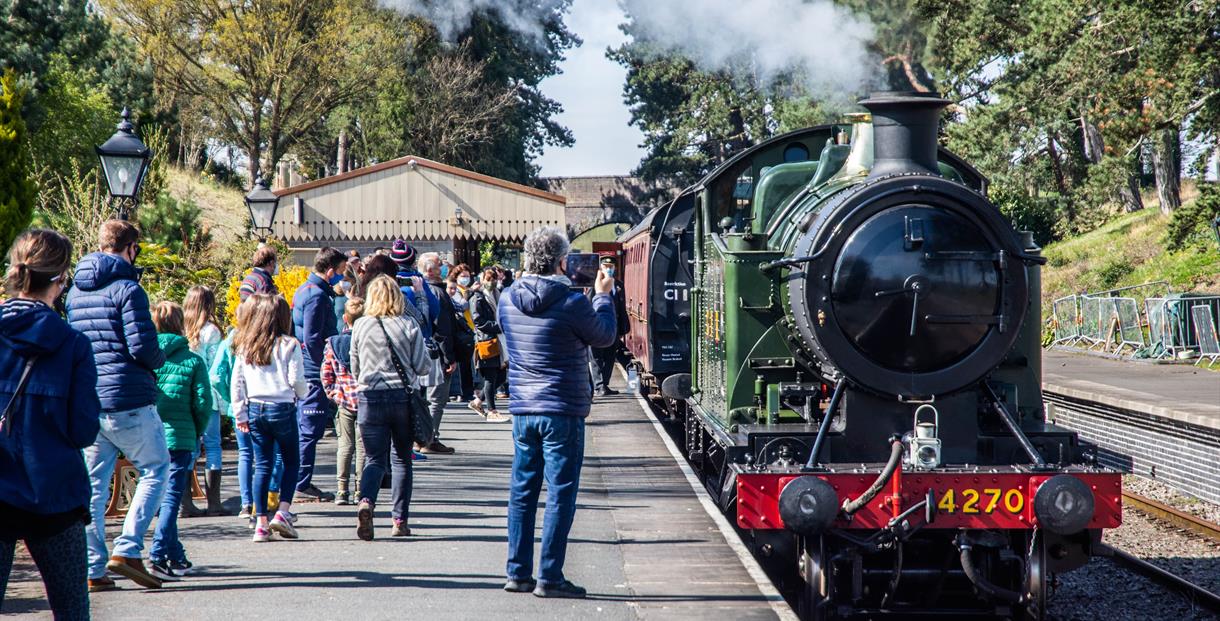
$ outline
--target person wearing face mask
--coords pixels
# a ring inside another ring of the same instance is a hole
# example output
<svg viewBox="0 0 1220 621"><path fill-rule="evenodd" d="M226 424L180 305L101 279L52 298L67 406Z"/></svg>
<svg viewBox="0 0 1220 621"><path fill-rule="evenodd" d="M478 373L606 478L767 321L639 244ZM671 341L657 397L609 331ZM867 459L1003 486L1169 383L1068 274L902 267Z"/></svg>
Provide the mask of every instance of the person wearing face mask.
<svg viewBox="0 0 1220 621"><path fill-rule="evenodd" d="M163 425L156 408L158 394L155 372L165 363L165 356L158 343L147 295L138 282L142 272L134 264L140 252L138 228L126 220L107 220L99 229L99 251L83 257L75 268L75 280L66 300L68 324L90 338L98 370L96 393L100 401L100 431L95 442L83 451L92 489L90 510L93 519L87 527L89 589L96 592L116 588L107 571L124 576L146 588L161 588L161 580L147 571L142 560L145 536L164 494L170 461ZM111 480L120 451L139 471L139 482L125 518L121 534L114 541L113 556L109 555L105 539L105 510L109 497Z"/></svg>
<svg viewBox="0 0 1220 621"><path fill-rule="evenodd" d="M623 348L623 336L630 330L626 312L625 293L621 282L616 276L616 266L613 258L608 256L601 259L601 270L609 280L613 282L611 294L614 304L616 316L616 339L610 346L602 348L591 348L597 373L595 380L594 394L599 397L618 393L609 386L613 371L616 354Z"/></svg>
<svg viewBox="0 0 1220 621"><path fill-rule="evenodd" d="M22 540L41 573L52 613L56 619L84 619L89 617L85 523L89 523L90 484L81 450L93 444L98 434L100 406L96 387L97 373L90 339L66 324L51 307L67 286L72 250L69 239L53 230L31 229L18 236L11 249L4 284L10 299L0 306L0 406L5 412L0 418L0 609L15 554L16 540Z"/></svg>
<svg viewBox="0 0 1220 621"><path fill-rule="evenodd" d="M280 294L272 278L279 273L279 268L276 250L273 246L265 245L257 249L253 256L252 263L253 267L250 273L246 275L241 284L238 291L240 300L244 301L251 295L262 293L274 295Z"/></svg>
<svg viewBox="0 0 1220 621"><path fill-rule="evenodd" d="M304 374L307 381L307 395L298 402L299 442L299 473L297 479L296 496L315 501L334 501L334 495L317 488L312 481L314 470L317 444L323 435L327 424L335 415L334 406L327 397L321 383L320 368L323 361L326 339L338 334L334 310L335 286L343 280L343 271L347 264L347 257L337 249L325 246L316 254L313 271L293 295L292 314L295 336L303 346Z"/></svg>
<svg viewBox="0 0 1220 621"><path fill-rule="evenodd" d="M469 403L475 399L474 390L474 374L473 359L475 343L475 333L469 304L472 284L471 272L465 263L454 266L449 275L449 283L456 289L452 299L457 316L454 323L455 351L459 368L457 381L459 401Z"/></svg>

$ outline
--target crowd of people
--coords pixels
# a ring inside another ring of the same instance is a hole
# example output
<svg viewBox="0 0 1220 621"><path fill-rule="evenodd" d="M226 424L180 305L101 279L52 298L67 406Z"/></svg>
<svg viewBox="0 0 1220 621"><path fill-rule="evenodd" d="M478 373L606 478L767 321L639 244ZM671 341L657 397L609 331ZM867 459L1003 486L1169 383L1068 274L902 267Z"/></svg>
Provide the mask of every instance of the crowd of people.
<svg viewBox="0 0 1220 621"><path fill-rule="evenodd" d="M355 506L356 537L368 541L375 537L374 516L384 478L389 477L391 537L408 537L413 462L456 452L442 441L442 415L452 396L492 423L511 422L515 448L507 514L508 555L505 590L547 597L583 597L585 592L562 574L567 538L574 517L584 446L584 423L594 394L608 394L610 369L626 328L623 291L607 261L590 290L575 289L563 273L570 244L557 228L538 229L524 241L522 273L493 266L476 274L464 264L450 266L436 253L420 253L401 239L364 257L330 248L319 250L306 282L291 293L276 290L279 257L271 246L259 247L240 286L235 326L226 332L216 319L216 295L206 286L193 286L182 302L151 302L139 283L139 229L125 220L110 220L101 225L97 250L71 266L72 244L58 232L35 228L20 235L11 247L5 282L7 297L0 310L0 607L18 540L23 541L41 574L55 618L88 618L88 593L116 589L115 574L149 589L180 580L194 569L178 531L179 518L222 514L221 416L231 419L236 434L240 516L250 524L254 542L299 538L293 501L302 498ZM140 473L118 535L107 545L104 519L119 454ZM323 491L315 481L318 442L332 424L338 437L336 494ZM536 506L544 480L549 490L537 579L533 561ZM194 507L190 484L202 454L206 508ZM151 526L155 532L145 565L143 539Z"/></svg>

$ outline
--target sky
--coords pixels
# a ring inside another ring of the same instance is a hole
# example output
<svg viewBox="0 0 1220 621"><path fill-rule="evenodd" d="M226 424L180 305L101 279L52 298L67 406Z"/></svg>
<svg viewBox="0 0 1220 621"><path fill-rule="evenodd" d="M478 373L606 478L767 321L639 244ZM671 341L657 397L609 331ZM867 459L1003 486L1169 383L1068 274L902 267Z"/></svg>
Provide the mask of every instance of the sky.
<svg viewBox="0 0 1220 621"><path fill-rule="evenodd" d="M557 121L571 130L575 140L574 146L567 148L548 146L537 162L541 168L541 176L625 175L637 166L644 153L639 145L643 140L642 132L629 124L630 114L621 96L627 70L605 57L607 47L616 47L627 39L617 26L625 19L617 0L574 0L567 21L569 28L584 40L583 45L568 52L568 56L560 65L563 72L540 83L541 92L561 103L565 111L556 117Z"/></svg>

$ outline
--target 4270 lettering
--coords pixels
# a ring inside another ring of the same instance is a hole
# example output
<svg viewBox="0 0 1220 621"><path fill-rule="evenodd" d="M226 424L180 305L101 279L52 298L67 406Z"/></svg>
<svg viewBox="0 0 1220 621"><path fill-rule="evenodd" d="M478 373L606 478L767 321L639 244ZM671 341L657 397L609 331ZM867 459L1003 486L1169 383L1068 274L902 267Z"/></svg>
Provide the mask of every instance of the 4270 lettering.
<svg viewBox="0 0 1220 621"><path fill-rule="evenodd" d="M1017 489L1004 490L997 488L988 488L980 490L968 488L959 490L949 489L942 495L937 505L938 509L947 513L978 514L990 514L1001 508L1008 513L1019 514L1024 508L1025 498L1021 491Z"/></svg>

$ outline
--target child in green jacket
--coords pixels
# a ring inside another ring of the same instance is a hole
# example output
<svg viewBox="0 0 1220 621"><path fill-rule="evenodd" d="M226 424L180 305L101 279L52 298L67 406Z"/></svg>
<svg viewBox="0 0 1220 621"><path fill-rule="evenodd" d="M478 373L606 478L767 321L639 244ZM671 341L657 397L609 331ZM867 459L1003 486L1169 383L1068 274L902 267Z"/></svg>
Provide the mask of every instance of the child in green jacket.
<svg viewBox="0 0 1220 621"><path fill-rule="evenodd" d="M177 581L192 568L178 537L177 519L183 494L188 493L189 475L193 469L195 453L213 410L211 390L208 380L208 371L202 358L190 351L188 339L184 336L184 312L180 305L170 302L161 302L152 308L152 318L158 332L158 342L166 357L166 362L156 373L158 391L157 410L162 420L171 460L166 487L150 552L151 573L164 581Z"/></svg>

